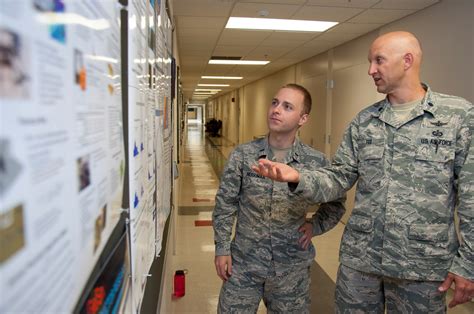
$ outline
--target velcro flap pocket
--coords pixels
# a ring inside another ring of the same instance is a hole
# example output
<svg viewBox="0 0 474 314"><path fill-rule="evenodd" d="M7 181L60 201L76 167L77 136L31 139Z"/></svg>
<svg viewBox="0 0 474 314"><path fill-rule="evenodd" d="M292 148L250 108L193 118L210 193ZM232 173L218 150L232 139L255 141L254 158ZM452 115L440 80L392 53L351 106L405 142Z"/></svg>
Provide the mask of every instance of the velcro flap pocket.
<svg viewBox="0 0 474 314"><path fill-rule="evenodd" d="M384 138L366 138L358 140L359 152L359 160L375 160L383 158L384 148Z"/></svg>
<svg viewBox="0 0 474 314"><path fill-rule="evenodd" d="M409 226L408 234L408 238L413 240L422 241L436 242L441 241L448 241L448 233L449 229L446 225L434 224L413 224Z"/></svg>
<svg viewBox="0 0 474 314"><path fill-rule="evenodd" d="M442 162L446 162L454 159L455 155L454 149L442 147L438 146L438 150L437 148L432 146L423 145L418 147L416 155L416 160L429 161Z"/></svg>
<svg viewBox="0 0 474 314"><path fill-rule="evenodd" d="M360 216L355 215L350 218L348 225L348 227L354 230L368 233L373 231L373 221L372 219L368 217Z"/></svg>

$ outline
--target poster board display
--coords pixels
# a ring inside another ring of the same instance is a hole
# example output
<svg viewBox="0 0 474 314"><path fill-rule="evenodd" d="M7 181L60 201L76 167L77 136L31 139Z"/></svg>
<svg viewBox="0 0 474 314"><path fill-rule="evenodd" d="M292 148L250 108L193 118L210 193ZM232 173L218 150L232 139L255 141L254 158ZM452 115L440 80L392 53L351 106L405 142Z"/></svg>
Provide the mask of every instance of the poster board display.
<svg viewBox="0 0 474 314"><path fill-rule="evenodd" d="M81 292L98 257L120 217L124 169L123 131L121 106L119 8L115 0L96 1L36 0L24 1L0 0L0 47L8 53L8 62L2 63L0 70L0 112L1 120L0 139L2 167L0 171L0 238L2 250L0 254L0 312L70 312Z"/></svg>
<svg viewBox="0 0 474 314"><path fill-rule="evenodd" d="M171 102L171 59L169 47L173 45L170 41L171 25L166 10L161 9L159 13L159 31L157 31L157 44L156 44L159 63L159 73L158 96L157 100L159 109L156 118L158 129L160 134L157 138L157 144L160 150L159 158L157 159L158 165L157 186L157 197L159 200L157 208L156 227L156 255L159 256L161 252L164 227L169 215L171 208L171 189L172 185L171 170L172 149Z"/></svg>
<svg viewBox="0 0 474 314"><path fill-rule="evenodd" d="M131 250L132 278L133 310L139 312L150 268L153 262L155 254L156 184L156 150L154 138L156 134L154 116L156 107L153 86L153 62L155 58L154 52L155 22L153 3L148 0L130 2L128 7L129 15L129 84L128 88L129 92L129 148L130 194L130 228Z"/></svg>

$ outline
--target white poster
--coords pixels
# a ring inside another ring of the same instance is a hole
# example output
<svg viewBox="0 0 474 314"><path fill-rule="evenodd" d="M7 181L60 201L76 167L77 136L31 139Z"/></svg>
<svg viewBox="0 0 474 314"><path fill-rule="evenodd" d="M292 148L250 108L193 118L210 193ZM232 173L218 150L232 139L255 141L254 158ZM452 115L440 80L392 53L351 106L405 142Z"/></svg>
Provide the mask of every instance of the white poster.
<svg viewBox="0 0 474 314"><path fill-rule="evenodd" d="M0 0L0 48L8 52L0 67L0 114L1 118L0 143L0 239L2 249L0 255L0 312L70 312L82 291L90 273L119 218L123 183L124 159L120 80L120 57L119 8L116 1Z"/></svg>
<svg viewBox="0 0 474 314"><path fill-rule="evenodd" d="M132 271L132 287L134 312L139 312L149 271L155 255L155 231L156 203L155 194L156 186L155 182L156 178L156 149L154 141L155 128L154 115L155 108L153 86L154 34L151 30L155 26L153 9L149 0L129 2L129 63L131 68L129 72L129 130L130 206L130 220Z"/></svg>
<svg viewBox="0 0 474 314"><path fill-rule="evenodd" d="M156 140L159 150L157 180L157 193L156 236L157 249L155 254L159 255L161 251L164 228L165 224L170 212L171 198L171 188L172 184L171 177L172 140L171 139L172 133L171 116L170 71L171 59L169 55L168 47L173 43L168 42L168 33L171 32L171 26L165 10L161 10L159 14L159 30L157 30L157 35L156 43L159 77L157 101L158 107L156 118L159 134Z"/></svg>

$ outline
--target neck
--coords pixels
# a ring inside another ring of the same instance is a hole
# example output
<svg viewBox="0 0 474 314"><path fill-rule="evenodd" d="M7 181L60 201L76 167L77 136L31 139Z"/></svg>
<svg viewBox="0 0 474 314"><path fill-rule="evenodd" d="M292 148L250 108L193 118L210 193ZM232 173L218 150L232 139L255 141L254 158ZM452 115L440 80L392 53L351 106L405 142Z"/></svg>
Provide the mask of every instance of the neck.
<svg viewBox="0 0 474 314"><path fill-rule="evenodd" d="M395 106L423 99L426 93L426 92L419 81L415 82L410 82L405 86L400 86L397 90L392 93L387 94L391 105Z"/></svg>
<svg viewBox="0 0 474 314"><path fill-rule="evenodd" d="M279 134L270 132L268 138L269 145L278 149L284 149L292 146L294 142L295 138L295 134Z"/></svg>

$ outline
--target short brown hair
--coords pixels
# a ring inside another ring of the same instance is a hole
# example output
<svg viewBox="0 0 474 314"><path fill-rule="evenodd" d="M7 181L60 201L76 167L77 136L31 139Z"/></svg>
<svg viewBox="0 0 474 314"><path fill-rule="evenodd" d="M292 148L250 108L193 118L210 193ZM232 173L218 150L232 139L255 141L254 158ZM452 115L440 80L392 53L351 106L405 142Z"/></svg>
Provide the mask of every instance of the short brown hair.
<svg viewBox="0 0 474 314"><path fill-rule="evenodd" d="M312 103L312 99L310 94L307 89L300 85L292 83L283 86L280 88L288 88L293 89L299 91L303 94L304 97L303 102L304 106L303 110L303 114L309 114L311 111Z"/></svg>

